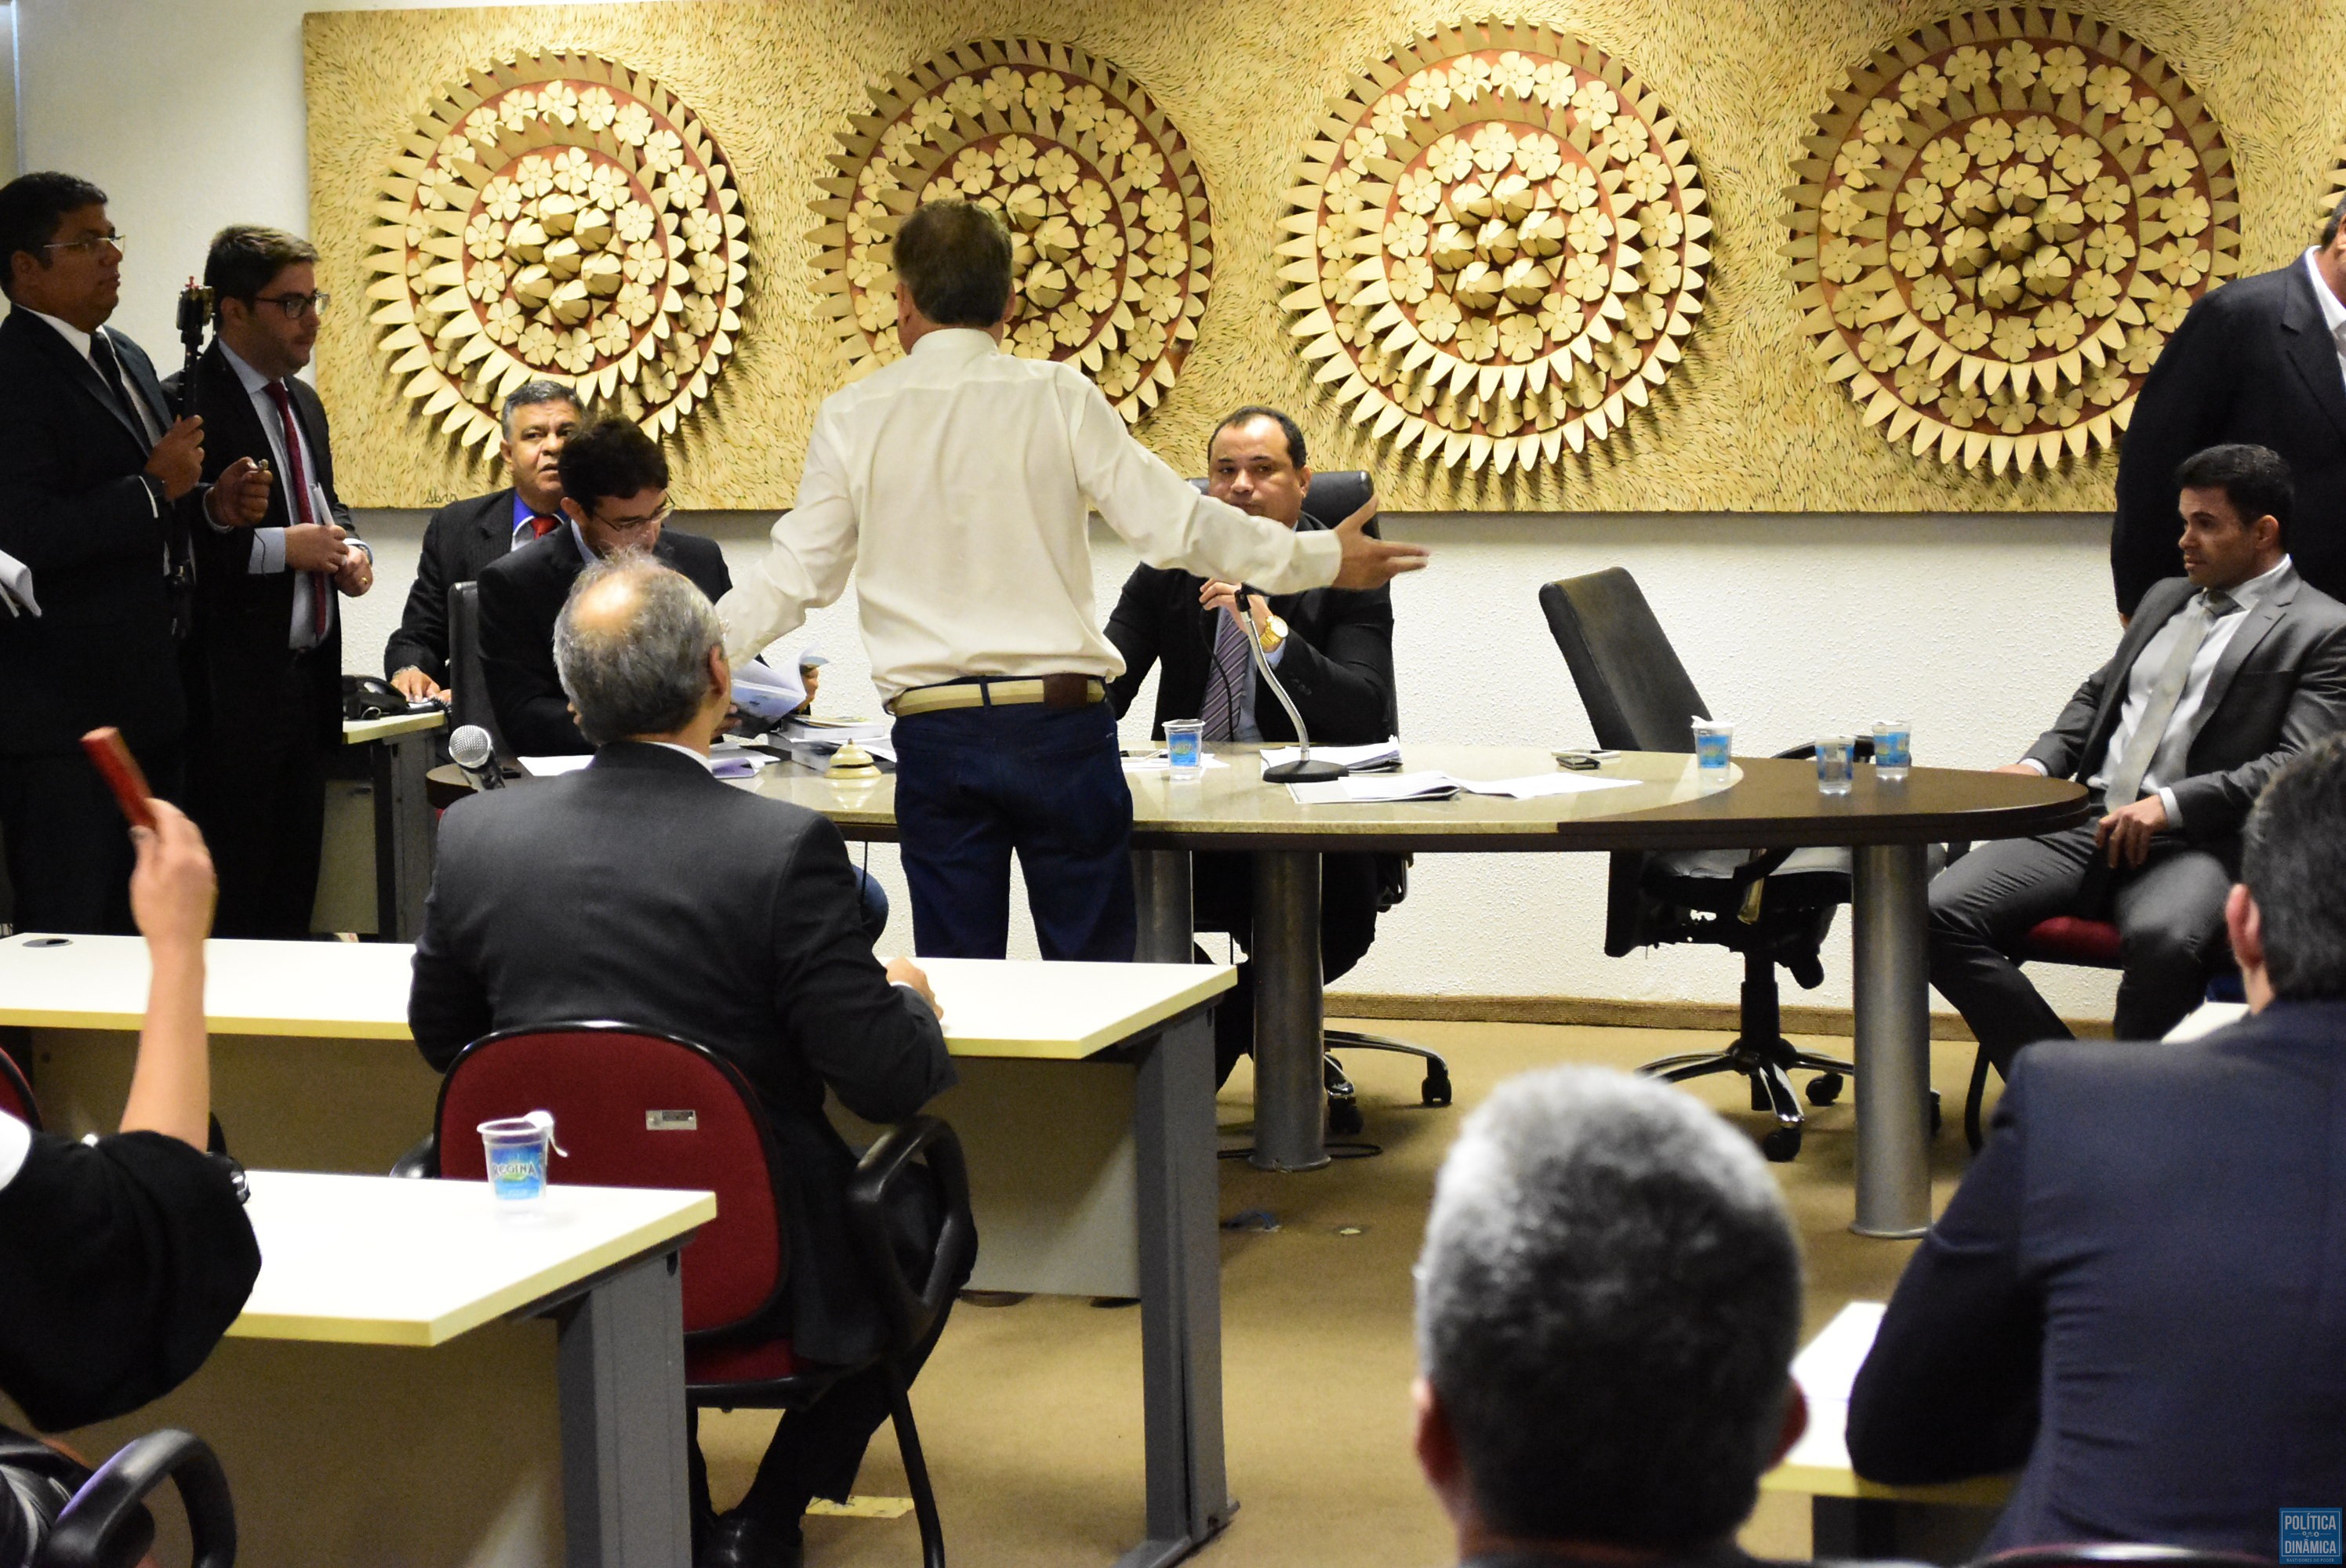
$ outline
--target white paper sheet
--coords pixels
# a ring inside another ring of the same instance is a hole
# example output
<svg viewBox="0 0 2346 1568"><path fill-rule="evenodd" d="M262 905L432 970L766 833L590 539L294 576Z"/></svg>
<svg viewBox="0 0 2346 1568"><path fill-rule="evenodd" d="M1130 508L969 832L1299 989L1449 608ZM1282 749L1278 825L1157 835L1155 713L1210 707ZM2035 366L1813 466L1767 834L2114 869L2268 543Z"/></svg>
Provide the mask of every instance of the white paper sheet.
<svg viewBox="0 0 2346 1568"><path fill-rule="evenodd" d="M42 613L35 596L32 575L26 564L11 555L0 551L0 606L4 606L12 617L26 610L37 618Z"/></svg>
<svg viewBox="0 0 2346 1568"><path fill-rule="evenodd" d="M1634 785L1635 779L1605 778L1566 772L1495 780L1456 779L1461 789L1472 793L1505 797L1520 800L1580 793Z"/></svg>
<svg viewBox="0 0 2346 1568"><path fill-rule="evenodd" d="M1313 745L1311 758L1350 768L1375 767L1398 762L1400 754L1400 742L1394 738L1381 742L1349 746ZM1300 759L1304 754L1299 746L1266 748L1260 755L1262 765L1267 768Z"/></svg>
<svg viewBox="0 0 2346 1568"><path fill-rule="evenodd" d="M1354 804L1447 799L1458 792L1458 782L1438 770L1414 773L1382 775L1351 775L1330 782L1289 784L1290 794L1300 805Z"/></svg>
<svg viewBox="0 0 2346 1568"><path fill-rule="evenodd" d="M806 702L806 690L795 667L785 668L767 665L761 660L752 660L734 671L732 700L744 712L774 723L785 718Z"/></svg>

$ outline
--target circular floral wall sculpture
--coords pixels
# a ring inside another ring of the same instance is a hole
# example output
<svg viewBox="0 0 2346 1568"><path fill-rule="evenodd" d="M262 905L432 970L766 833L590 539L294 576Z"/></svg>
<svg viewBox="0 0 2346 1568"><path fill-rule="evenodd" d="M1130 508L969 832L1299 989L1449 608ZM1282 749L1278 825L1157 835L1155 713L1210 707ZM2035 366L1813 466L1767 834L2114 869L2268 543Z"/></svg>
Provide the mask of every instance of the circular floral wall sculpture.
<svg viewBox="0 0 2346 1568"><path fill-rule="evenodd" d="M601 56L546 54L491 66L450 87L418 114L381 187L369 268L384 275L369 288L375 324L390 329L378 345L426 416L484 456L497 437L503 395L535 376L567 381L663 437L706 395L732 351L750 257L738 189L723 155L688 108L652 78Z"/></svg>
<svg viewBox="0 0 2346 1568"><path fill-rule="evenodd" d="M1021 310L1006 341L1021 356L1074 361L1097 382L1128 423L1138 421L1171 386L1194 339L1210 280L1209 204L1183 137L1136 82L1113 65L1062 45L1015 39L961 44L872 92L872 110L853 119L813 209L831 221L813 237L845 355L859 373L899 358L891 242L902 221L923 200L954 197L996 206L1011 227Z"/></svg>
<svg viewBox="0 0 2346 1568"><path fill-rule="evenodd" d="M1792 199L1791 275L1820 357L1874 424L1942 462L2019 471L2116 443L2144 376L2195 299L2239 270L2238 208L2226 139L2184 81L2137 42L2112 27L2045 10L1978 11L1921 31L1874 55L1819 117Z"/></svg>
<svg viewBox="0 0 2346 1568"><path fill-rule="evenodd" d="M1668 111L1617 62L1582 42L1532 25L1480 24L1438 32L1369 67L1333 110L1326 131L1304 156L1280 247L1292 331L1355 423L1448 464L1496 470L1549 461L1611 435L1669 374L1702 302L1710 227L1697 171Z"/></svg>

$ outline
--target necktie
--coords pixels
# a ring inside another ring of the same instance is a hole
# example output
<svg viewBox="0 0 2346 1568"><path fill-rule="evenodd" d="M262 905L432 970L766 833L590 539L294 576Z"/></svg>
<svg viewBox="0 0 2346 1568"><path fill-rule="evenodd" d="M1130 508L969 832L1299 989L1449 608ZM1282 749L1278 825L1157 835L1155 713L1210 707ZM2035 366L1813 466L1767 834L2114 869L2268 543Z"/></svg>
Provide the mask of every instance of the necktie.
<svg viewBox="0 0 2346 1568"><path fill-rule="evenodd" d="M561 525L561 519L556 516L533 514L528 519L528 525L532 531L533 538L542 538Z"/></svg>
<svg viewBox="0 0 2346 1568"><path fill-rule="evenodd" d="M1233 616L1226 612L1216 616L1218 628L1202 708L1203 738L1209 741L1233 739L1245 691L1250 660L1246 634Z"/></svg>
<svg viewBox="0 0 2346 1568"><path fill-rule="evenodd" d="M290 392L281 379L267 382L267 390L280 417L281 440L290 471L287 476L289 512L298 524L311 525L315 521L303 448L293 414ZM323 638L329 627L332 610L332 578L329 573L311 573L312 646Z"/></svg>
<svg viewBox="0 0 2346 1568"><path fill-rule="evenodd" d="M2191 666L2216 623L2242 607L2228 593L2212 589L2206 592L2185 611L2178 636L2152 689L2143 716L2116 767L2106 779L2105 803L2112 810L2131 804L2141 796L2144 778L2164 738L2188 679Z"/></svg>
<svg viewBox="0 0 2346 1568"><path fill-rule="evenodd" d="M153 434L142 418L122 374L117 357L107 335L101 331L91 335L89 358L114 397L117 409L150 445Z"/></svg>

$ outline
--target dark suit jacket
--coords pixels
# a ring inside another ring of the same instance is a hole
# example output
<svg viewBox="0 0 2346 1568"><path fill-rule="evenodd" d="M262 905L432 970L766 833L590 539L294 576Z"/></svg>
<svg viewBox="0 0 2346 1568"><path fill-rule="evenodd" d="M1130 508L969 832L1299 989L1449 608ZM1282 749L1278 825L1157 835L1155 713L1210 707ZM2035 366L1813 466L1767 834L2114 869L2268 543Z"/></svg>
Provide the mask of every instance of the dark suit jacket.
<svg viewBox="0 0 2346 1568"><path fill-rule="evenodd" d="M826 1085L848 1110L871 1122L900 1122L955 1081L938 1021L916 994L889 983L862 927L858 891L840 832L821 815L721 784L695 761L652 745L621 742L604 748L587 769L527 788L482 794L452 806L441 820L438 863L415 952L410 1024L426 1061L444 1071L466 1044L498 1028L582 1019L617 1019L698 1042L737 1064L767 1105L799 1202L786 1216L791 1271L786 1327L801 1354L830 1363L856 1359L879 1345L884 1327L844 1231L844 1191L855 1160L823 1113Z"/></svg>
<svg viewBox="0 0 2346 1568"><path fill-rule="evenodd" d="M251 532L241 527L221 532L199 517L190 524L197 568L197 617L188 659L191 716L197 728L229 744L248 728L256 705L275 702L295 656L289 646L297 575L293 571L257 574L250 571ZM300 522L289 489L291 474L275 457L259 413L216 340L197 363L196 412L205 421L205 481L209 484L240 457L270 462L279 470L260 527L283 528ZM319 394L299 378L288 378L291 400L314 473L310 477L326 496L328 514L311 521L335 524L355 536L354 519L335 491L330 431ZM307 697L313 736L321 747L340 744L342 616L340 605L310 667L318 674ZM176 374L164 384L176 396L181 377Z"/></svg>
<svg viewBox="0 0 2346 1568"><path fill-rule="evenodd" d="M448 595L453 585L475 580L489 564L504 558L512 549L514 489L510 486L492 494L451 504L434 514L425 529L417 570L399 626L387 641L382 663L386 677L408 667L416 667L444 686L449 683L450 644Z"/></svg>
<svg viewBox="0 0 2346 1568"><path fill-rule="evenodd" d="M2188 756L2188 778L2172 784L2186 840L2232 859L2248 812L2269 778L2290 755L2310 742L2346 728L2346 606L2306 584L2284 585L2248 615L2211 675L2201 704L2204 718ZM2144 597L2113 658L2084 682L2055 724L2026 752L2055 778L2087 779L2102 760L2125 700L2130 672L2148 640L2198 592L2185 578L2158 581Z"/></svg>
<svg viewBox="0 0 2346 1568"><path fill-rule="evenodd" d="M0 549L30 567L42 616L0 615L0 756L71 752L83 733L100 725L117 725L134 750L151 758L179 741L187 720L162 562L172 534L185 519L142 473L150 446L117 408L97 372L47 323L19 309L0 324ZM168 405L148 356L125 335L106 330L129 385L168 429Z"/></svg>
<svg viewBox="0 0 2346 1568"><path fill-rule="evenodd" d="M572 585L586 565L570 528L563 527L483 568L477 580L483 668L498 728L515 754L524 756L581 754L593 750L570 717L551 650L554 626ZM718 545L707 539L664 528L653 554L660 563L688 577L713 603L730 588L730 577Z"/></svg>
<svg viewBox="0 0 2346 1568"><path fill-rule="evenodd" d="M2168 341L2142 386L2121 449L2111 549L2116 599L2121 612L2131 614L2152 582L2181 575L2176 471L2185 459L2209 444L2249 442L2273 449L2287 461L2294 475L2296 505L2286 543L2309 583L2346 600L2346 382L2301 256L2282 269L2232 281L2198 300Z"/></svg>
<svg viewBox="0 0 2346 1568"><path fill-rule="evenodd" d="M2026 1467L1987 1548L2103 1539L2277 1554L2277 1510L2310 1498L2346 1498L2346 1002L2282 1003L2192 1044L2047 1042L2021 1054L1995 1117L1994 1134L1905 1270L1853 1392L1847 1438L1859 1474L1903 1484Z"/></svg>
<svg viewBox="0 0 2346 1568"><path fill-rule="evenodd" d="M1290 635L1274 671L1302 715L1315 743L1371 744L1399 733L1392 657L1392 616L1389 588L1357 591L1322 587L1269 598L1273 612L1288 622ZM1119 718L1128 709L1149 669L1161 660L1153 732L1161 737L1166 719L1196 718L1203 709L1219 613L1204 611L1198 603L1203 579L1194 574L1141 565L1127 580L1106 631L1127 666L1108 689ZM1294 740L1293 727L1273 693L1260 691L1255 717L1265 740ZM1298 530L1310 532L1321 525L1306 516Z"/></svg>

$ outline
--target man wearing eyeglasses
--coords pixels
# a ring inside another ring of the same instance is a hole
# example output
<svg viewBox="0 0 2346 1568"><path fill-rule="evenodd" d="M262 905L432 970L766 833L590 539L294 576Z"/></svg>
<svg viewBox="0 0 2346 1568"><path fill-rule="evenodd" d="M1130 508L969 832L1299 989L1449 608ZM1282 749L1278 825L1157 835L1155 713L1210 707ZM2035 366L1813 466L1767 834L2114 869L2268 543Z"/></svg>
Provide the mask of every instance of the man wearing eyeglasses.
<svg viewBox="0 0 2346 1568"><path fill-rule="evenodd" d="M714 602L732 583L719 546L710 540L665 528L673 510L668 499L669 468L658 444L630 421L607 415L581 426L564 442L557 462L566 528L561 526L483 568L477 579L483 673L498 726L508 745L520 756L580 755L595 749L579 730L557 674L553 655L554 626L575 581L589 562L638 550L688 578Z"/></svg>
<svg viewBox="0 0 2346 1568"><path fill-rule="evenodd" d="M268 474L264 504L252 517L208 518L192 530L197 575L195 629L184 665L189 687L190 809L211 847L220 888L216 930L222 936L296 940L309 935L321 857L325 773L341 738L342 628L337 598L364 595L372 585L372 551L353 535L351 514L335 492L330 435L322 402L297 373L310 363L328 297L316 289L316 249L295 235L257 225L230 225L213 237L203 278L214 293L214 338L195 369L195 411L205 422L207 474L258 465Z"/></svg>
<svg viewBox="0 0 2346 1568"><path fill-rule="evenodd" d="M252 517L265 492L250 463L205 486L202 422L175 419L148 354L107 323L119 301L123 245L98 188L66 173L28 173L0 188L0 288L13 306L0 331L0 547L10 559L0 614L0 820L17 931L130 933L128 896L132 848L117 807L77 747L80 735L100 725L118 726L158 793L176 799L182 792L186 708L175 638L185 600L191 514L235 524Z"/></svg>

